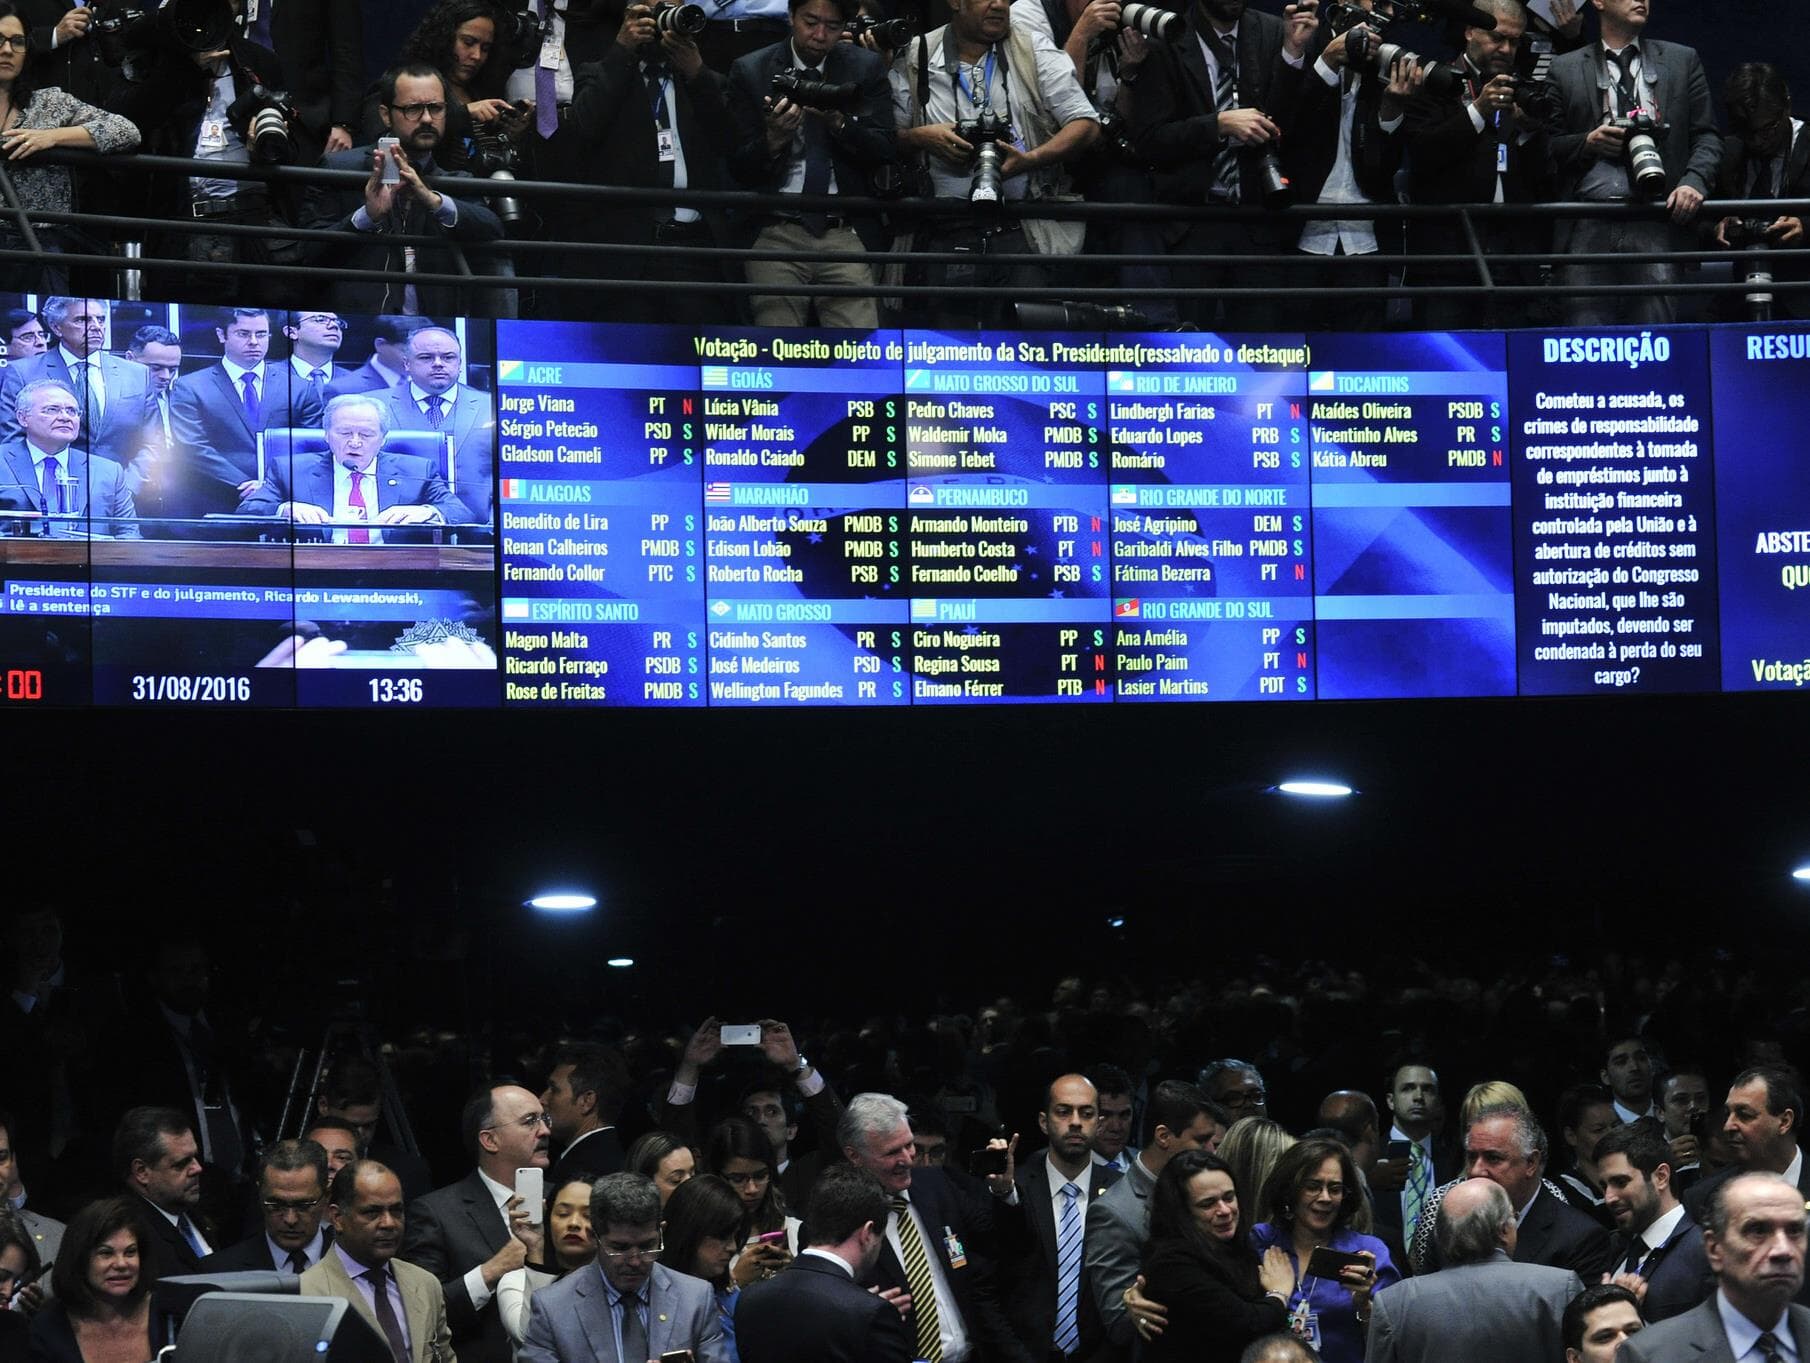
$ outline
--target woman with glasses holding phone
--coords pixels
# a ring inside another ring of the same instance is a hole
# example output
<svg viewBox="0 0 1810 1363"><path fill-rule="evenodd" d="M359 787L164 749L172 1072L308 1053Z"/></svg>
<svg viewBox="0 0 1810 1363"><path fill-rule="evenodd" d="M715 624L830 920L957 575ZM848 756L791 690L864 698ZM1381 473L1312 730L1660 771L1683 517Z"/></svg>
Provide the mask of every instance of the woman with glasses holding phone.
<svg viewBox="0 0 1810 1363"><path fill-rule="evenodd" d="M744 1209L740 1251L730 1269L738 1288L771 1276L788 1265L798 1250L799 1219L788 1214L779 1182L777 1164L771 1140L756 1122L740 1115L717 1122L706 1139L705 1168L725 1181L737 1192Z"/></svg>

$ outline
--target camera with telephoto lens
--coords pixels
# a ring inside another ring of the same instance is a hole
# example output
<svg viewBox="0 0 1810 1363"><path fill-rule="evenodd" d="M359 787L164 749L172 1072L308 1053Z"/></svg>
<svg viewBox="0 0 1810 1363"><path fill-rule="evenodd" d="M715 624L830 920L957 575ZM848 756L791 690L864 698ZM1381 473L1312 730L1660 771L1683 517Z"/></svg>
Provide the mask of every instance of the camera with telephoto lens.
<svg viewBox="0 0 1810 1363"><path fill-rule="evenodd" d="M1014 303L1017 325L1024 329L1055 330L1081 330L1110 329L1155 330L1157 325L1146 312L1131 306L1065 301L1051 303L1021 302Z"/></svg>
<svg viewBox="0 0 1810 1363"><path fill-rule="evenodd" d="M1624 156L1631 184L1638 192L1655 199L1665 192L1667 176L1662 156L1657 145L1657 139L1668 134L1670 126L1657 121L1645 110L1636 107L1622 117L1611 120L1609 126L1621 129L1626 133Z"/></svg>
<svg viewBox="0 0 1810 1363"><path fill-rule="evenodd" d="M294 147L293 129L299 125L299 115L286 92L271 90L262 85L255 85L227 107L226 118L244 143L251 160L256 163L277 164L290 162Z"/></svg>
<svg viewBox="0 0 1810 1363"><path fill-rule="evenodd" d="M1744 253L1745 259L1736 266L1742 271L1747 290L1745 297L1750 321L1772 321L1774 297L1772 290L1774 276L1767 255L1773 247L1770 238L1771 222L1764 218L1739 218L1729 221L1724 232L1730 246Z"/></svg>
<svg viewBox="0 0 1810 1363"><path fill-rule="evenodd" d="M704 32L708 22L708 13L701 5L693 3L673 3L669 1L655 6L653 17L657 32L661 34L673 33L685 37L695 37Z"/></svg>
<svg viewBox="0 0 1810 1363"><path fill-rule="evenodd" d="M508 189L518 178L516 173L521 165L520 155L511 139L499 134L480 133L474 137L472 153L466 168L472 176L490 181L500 187L485 194L497 215L506 227L519 223L525 215L520 202Z"/></svg>
<svg viewBox="0 0 1810 1363"><path fill-rule="evenodd" d="M909 42L913 35L909 19L879 19L865 15L860 15L846 23L844 32L857 41L865 34L872 33L877 45L889 49L897 49Z"/></svg>
<svg viewBox="0 0 1810 1363"><path fill-rule="evenodd" d="M163 53L185 55L226 49L239 28L230 0L170 0L160 6L155 4L135 5L116 0L107 0L95 9L95 19L89 30L104 63L111 67L122 67L135 56Z"/></svg>
<svg viewBox="0 0 1810 1363"><path fill-rule="evenodd" d="M1007 120L989 112L972 119L958 122L955 128L956 134L975 148L975 157L969 199L970 204L982 206L997 206L1004 198L1002 166L1005 149L1011 149L1012 129Z"/></svg>
<svg viewBox="0 0 1810 1363"><path fill-rule="evenodd" d="M1417 6L1407 6L1411 13L1401 14L1396 10L1368 10L1347 0L1336 0L1326 10L1326 21L1331 32L1345 37L1345 52L1348 65L1354 70L1373 72L1386 80L1397 61L1405 61L1424 72L1424 88L1430 95L1449 97L1461 94L1466 88L1464 72L1456 66L1433 61L1397 44L1383 41L1378 24L1401 18L1422 18Z"/></svg>
<svg viewBox="0 0 1810 1363"><path fill-rule="evenodd" d="M1120 28L1136 31L1146 37L1169 43L1180 42L1185 32L1185 25L1181 15L1154 5L1143 3L1127 3L1122 6L1120 17Z"/></svg>
<svg viewBox="0 0 1810 1363"><path fill-rule="evenodd" d="M774 73L771 79L771 93L774 99L786 99L803 107L821 110L850 111L859 102L860 94L859 88L855 83L819 80L794 71L781 71Z"/></svg>

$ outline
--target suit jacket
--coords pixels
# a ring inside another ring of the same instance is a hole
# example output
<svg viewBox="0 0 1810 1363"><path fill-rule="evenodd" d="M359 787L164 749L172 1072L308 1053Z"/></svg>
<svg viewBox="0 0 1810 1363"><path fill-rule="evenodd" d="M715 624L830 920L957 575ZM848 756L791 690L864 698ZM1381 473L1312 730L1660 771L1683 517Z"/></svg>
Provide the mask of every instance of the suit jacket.
<svg viewBox="0 0 1810 1363"><path fill-rule="evenodd" d="M304 125L320 144L333 126L356 129L363 84L363 26L359 0L276 0L270 19L271 43L287 69L296 75L288 88Z"/></svg>
<svg viewBox="0 0 1810 1363"><path fill-rule="evenodd" d="M1335 165L1344 118L1342 82L1326 83L1317 72L1311 54L1298 76L1299 94L1291 101L1290 122L1283 130L1281 161L1300 202L1316 203ZM1401 161L1401 127L1391 134L1382 129L1379 112L1386 82L1370 72L1360 72L1351 123L1350 152L1353 173L1360 189L1374 202L1394 201L1394 174Z"/></svg>
<svg viewBox="0 0 1810 1363"><path fill-rule="evenodd" d="M657 151L653 107L637 55L612 40L597 59L577 68L572 106L566 126L581 140L589 183L650 189L665 184ZM669 115L675 121L685 158L689 189L727 189L725 158L734 135L729 120L726 78L705 66L692 81L672 80ZM589 217L587 237L596 240L642 243L652 242L656 217L670 217L668 206L632 206L620 208L591 203L581 209ZM606 262L591 256L589 274Z"/></svg>
<svg viewBox="0 0 1810 1363"><path fill-rule="evenodd" d="M179 377L171 392L171 424L175 447L165 459L165 509L171 516L196 517L239 510L239 485L258 476L256 435L275 428L320 426L321 404L307 383L296 382L288 362L266 360L260 393L259 420L255 430L245 411L242 396L221 363Z"/></svg>
<svg viewBox="0 0 1810 1363"><path fill-rule="evenodd" d="M89 413L84 413L79 444L90 453L109 459L123 468L131 463L146 414L146 398L151 386L148 368L134 361L102 351L100 358L103 392L100 421L91 421ZM0 382L0 443L23 435L15 413L16 395L26 384L44 378L71 384L69 369L58 346L37 357L8 365Z"/></svg>
<svg viewBox="0 0 1810 1363"><path fill-rule="evenodd" d="M393 387L389 379L376 368L368 358L363 364L354 369L339 368L324 392L327 399L351 393L367 392Z"/></svg>
<svg viewBox="0 0 1810 1363"><path fill-rule="evenodd" d="M304 196L297 224L303 228L328 230L341 234L338 240L314 239L302 248L307 262L332 270L403 270L404 248L392 245L387 223L379 231L363 232L353 226L353 217L363 205L363 187L310 185ZM456 220L451 228L443 227L417 203L411 211L411 234L471 244L501 239L504 228L494 212L477 197L456 197ZM370 314L402 312L404 284L375 281L347 281L334 286L333 301L341 310ZM496 304L490 293L425 283L416 289L420 312L436 316L492 315ZM326 169L370 171L375 146L366 145L328 154L321 163ZM458 268L450 249L429 245L418 250L417 269L423 273L457 274ZM464 179L475 189L477 183L465 172L429 167L428 177L442 181ZM487 261L469 260L473 274L490 272Z"/></svg>
<svg viewBox="0 0 1810 1363"><path fill-rule="evenodd" d="M432 1274L399 1258L389 1262L402 1296L412 1363L458 1363L453 1350L444 1299L437 1281ZM335 1297L349 1301L380 1338L384 1337L375 1314L358 1285L352 1280L337 1254L330 1252L300 1277L301 1295Z"/></svg>
<svg viewBox="0 0 1810 1363"><path fill-rule="evenodd" d="M775 1277L747 1288L737 1299L735 1317L737 1349L742 1363L909 1363L916 1345L895 1308L859 1286L848 1273L817 1255L803 1255Z"/></svg>
<svg viewBox="0 0 1810 1363"><path fill-rule="evenodd" d="M646 1363L618 1358L609 1303L600 1271L589 1265L535 1291L525 1340L517 1355L520 1363ZM664 1352L690 1348L700 1363L728 1363L729 1355L712 1288L708 1283L656 1264L651 1275L647 1321L648 1358L657 1358Z"/></svg>
<svg viewBox="0 0 1810 1363"><path fill-rule="evenodd" d="M1511 1262L1500 1250L1490 1261L1456 1267L1403 1281L1374 1296L1365 1357L1366 1363L1517 1363L1560 1358L1562 1351L1561 1322L1565 1307L1583 1288L1576 1273L1546 1266Z"/></svg>
<svg viewBox="0 0 1810 1363"><path fill-rule="evenodd" d="M1608 1233L1598 1222L1556 1197L1543 1184L1520 1222L1514 1261L1524 1264L1553 1266L1575 1272L1586 1282L1597 1282L1613 1263Z"/></svg>
<svg viewBox="0 0 1810 1363"><path fill-rule="evenodd" d="M481 1309L474 1307L462 1277L491 1257L510 1238L505 1221L476 1168L461 1181L430 1193L408 1205L401 1257L433 1274L441 1282L454 1343L468 1363L511 1363L512 1349L493 1296Z"/></svg>
<svg viewBox="0 0 1810 1363"><path fill-rule="evenodd" d="M442 433L450 431L453 438L453 467L457 496L470 511L456 519L486 524L492 519L494 472L493 447L495 421L490 395L460 383L454 408L443 415ZM406 379L388 390L392 430L432 430L427 418L413 400L411 382Z"/></svg>
<svg viewBox="0 0 1810 1363"><path fill-rule="evenodd" d="M823 63L824 80L835 83L854 83L860 87L860 99L840 130L828 134L838 193L868 196L874 168L897 160L892 97L885 64L878 55L851 43L837 43ZM729 173L746 188L764 192L778 192L784 184L790 160L789 147L774 155L767 146L762 102L770 93L772 75L795 67L789 38L738 58L730 70L729 114L737 136L729 152ZM883 231L877 216L861 215L850 222L870 250L881 248Z"/></svg>
<svg viewBox="0 0 1810 1363"><path fill-rule="evenodd" d="M153 1283L163 1277L197 1273L202 1260L172 1223L152 1204L137 1194L129 1194L138 1231L141 1262Z"/></svg>
<svg viewBox="0 0 1810 1363"><path fill-rule="evenodd" d="M554 1166L546 1182L549 1194L571 1181L578 1179L590 1182L623 1169L625 1153L616 1128L606 1127L584 1134L567 1146Z"/></svg>
<svg viewBox="0 0 1810 1363"><path fill-rule="evenodd" d="M1644 1276L1648 1285L1642 1305L1642 1316L1650 1323L1672 1318L1690 1311L1714 1293L1716 1285L1705 1255L1702 1229L1687 1212L1663 1244L1646 1257ZM1618 1272L1626 1263L1631 1236L1617 1232L1612 1245L1612 1267Z"/></svg>
<svg viewBox="0 0 1810 1363"><path fill-rule="evenodd" d="M1201 15L1197 4L1189 9L1186 30L1180 42L1152 44L1133 104L1129 128L1138 155L1155 167L1155 191L1160 201L1199 204L1207 201L1221 145L1213 86L1198 34ZM1295 103L1301 93L1303 73L1289 66L1283 56L1283 31L1280 18L1248 8L1239 23L1237 42L1240 105L1262 109L1284 123L1293 123ZM1247 149L1239 153L1241 201L1254 204L1260 152Z"/></svg>
<svg viewBox="0 0 1810 1363"><path fill-rule="evenodd" d="M72 512L85 510L90 517L88 529L118 538L140 538L136 509L122 469L117 463L105 458L89 458L77 444L64 451L60 458L64 477L75 479L74 502L66 508ZM22 435L0 442L0 457L4 457L5 471L0 486L0 509L45 511L46 505L29 449Z"/></svg>
<svg viewBox="0 0 1810 1363"><path fill-rule="evenodd" d="M1716 1300L1712 1297L1697 1308L1683 1315L1655 1324L1624 1341L1616 1355L1618 1363L1734 1363ZM1789 1306L1789 1324L1801 1354L1810 1335L1810 1310L1799 1304Z"/></svg>
<svg viewBox="0 0 1810 1363"><path fill-rule="evenodd" d="M1706 73L1696 50L1678 44L1643 38L1641 42L1644 105L1670 128L1658 143L1667 174L1667 189L1687 184L1708 197L1715 180L1722 149ZM1603 121L1607 91L1612 83L1599 42L1555 58L1548 76L1563 94L1565 106L1563 131L1553 135L1551 147L1557 178L1557 199L1577 199L1580 183L1597 159L1583 147L1588 134ZM1555 230L1555 250L1564 251L1568 245L1575 224L1560 220ZM1673 227L1673 236L1682 249L1692 238L1687 230Z"/></svg>
<svg viewBox="0 0 1810 1363"><path fill-rule="evenodd" d="M454 524L469 518L464 503L450 492L434 467L419 457L380 451L372 468L378 511L398 506L428 506L438 512L445 523ZM332 456L324 452L298 456L290 468L283 460L272 461L261 484L249 494L238 510L247 515L276 515L281 504L288 502L310 503L331 512L334 504ZM384 527L385 542L395 543L422 533L403 527Z"/></svg>
<svg viewBox="0 0 1810 1363"><path fill-rule="evenodd" d="M1512 129L1499 130L1488 123L1480 133L1470 118L1469 101L1479 87L1479 77L1473 72L1462 100L1420 92L1408 103L1402 135L1411 202L1429 204L1488 204L1495 199L1499 145L1507 148L1507 169L1501 179L1506 203L1535 203L1549 197L1551 138L1543 127L1524 143ZM1466 242L1460 223L1417 218L1407 225L1411 251L1451 253ZM1486 244L1513 242L1526 226L1480 222L1476 225Z"/></svg>
<svg viewBox="0 0 1810 1363"><path fill-rule="evenodd" d="M977 1353L989 1358L996 1349L1010 1353L1014 1342L998 1301L993 1262L986 1256L996 1230L991 1195L970 1195L959 1188L942 1169L915 1169L908 1194L927 1232L923 1237L927 1251L934 1253ZM882 1251L874 1277L881 1290L896 1287L909 1291L909 1282L899 1259L889 1244ZM940 1232L946 1227L960 1241L966 1255L964 1267L953 1268L947 1238ZM905 1321L915 1339L915 1320Z"/></svg>
<svg viewBox="0 0 1810 1363"><path fill-rule="evenodd" d="M261 1224L256 1231L232 1246L216 1251L201 1261L200 1270L205 1273L248 1271L267 1271L288 1272L287 1263L279 1263L273 1258L264 1229ZM332 1228L323 1224L322 1259L328 1258L333 1241Z"/></svg>
<svg viewBox="0 0 1810 1363"><path fill-rule="evenodd" d="M1737 137L1728 137L1724 141L1713 197L1720 199L1764 198L1770 194L1770 181L1755 186L1751 197L1749 191L1750 171L1744 143ZM1778 195L1781 199L1810 198L1810 128L1798 130L1786 155L1784 172ZM1802 293L1779 293L1774 300L1774 316L1781 318L1797 318L1804 315L1810 304ZM1802 280L1810 277L1810 265L1771 260L1767 265L1777 280ZM1735 298L1717 300L1727 306L1739 306L1743 300ZM1713 230L1713 222L1702 223L1706 233Z"/></svg>
<svg viewBox="0 0 1810 1363"><path fill-rule="evenodd" d="M1055 1188L1044 1152L1036 1152L1018 1166L1015 1177L1019 1206L998 1208L1002 1267L1000 1297L1021 1356L1042 1361L1053 1347L1057 1307L1057 1226L1051 1209ZM1079 1294L1077 1357L1088 1358L1104 1339L1104 1326L1092 1293L1084 1257ZM1119 1172L1094 1163L1083 1175L1078 1210L1083 1218L1084 1254L1088 1208L1124 1176Z"/></svg>
<svg viewBox="0 0 1810 1363"><path fill-rule="evenodd" d="M66 1231L66 1223L27 1209L19 1209L16 1214L32 1237L41 1263L52 1263L56 1258Z"/></svg>
<svg viewBox="0 0 1810 1363"><path fill-rule="evenodd" d="M1716 1188L1743 1171L1739 1166L1729 1166L1704 1175L1680 1197L1689 1217L1701 1227L1709 1223L1709 1204ZM1798 1182L1799 1188L1810 1206L1810 1155L1803 1162ZM1798 1303L1810 1306L1810 1274L1797 1297Z"/></svg>
<svg viewBox="0 0 1810 1363"><path fill-rule="evenodd" d="M1135 1343L1135 1330L1121 1299L1124 1289L1130 1286L1140 1270L1144 1243L1148 1237L1149 1201L1155 1182L1135 1158L1127 1172L1089 1207L1085 1232L1084 1277L1108 1342L1101 1357L1129 1360Z"/></svg>

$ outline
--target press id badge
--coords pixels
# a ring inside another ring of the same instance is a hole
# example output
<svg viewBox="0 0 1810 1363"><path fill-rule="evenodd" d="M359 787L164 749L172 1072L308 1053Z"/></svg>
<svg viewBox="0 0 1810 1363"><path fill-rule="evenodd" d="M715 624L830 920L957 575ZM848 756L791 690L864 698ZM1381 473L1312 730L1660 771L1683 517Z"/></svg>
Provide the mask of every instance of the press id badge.
<svg viewBox="0 0 1810 1363"><path fill-rule="evenodd" d="M221 119L204 118L200 126L197 149L202 152L215 152L224 150L227 146L225 121Z"/></svg>
<svg viewBox="0 0 1810 1363"><path fill-rule="evenodd" d="M247 28L256 23L260 12L261 6L260 0L245 0L244 7L244 22Z"/></svg>
<svg viewBox="0 0 1810 1363"><path fill-rule="evenodd" d="M658 160L663 163L671 163L675 161L677 149L674 130L667 128L656 128Z"/></svg>
<svg viewBox="0 0 1810 1363"><path fill-rule="evenodd" d="M1288 1322L1290 1332L1304 1343L1317 1352L1320 1346L1320 1337L1318 1317L1307 1299L1303 1298L1290 1312Z"/></svg>
<svg viewBox="0 0 1810 1363"><path fill-rule="evenodd" d="M1497 142L1496 168L1497 174L1506 174L1508 170L1509 150L1506 142Z"/></svg>
<svg viewBox="0 0 1810 1363"><path fill-rule="evenodd" d="M965 1267L967 1262L963 1244L952 1228L946 1225L944 1229L945 1235L945 1248L951 1269L959 1269Z"/></svg>
<svg viewBox="0 0 1810 1363"><path fill-rule="evenodd" d="M549 33L543 41L538 60L538 66L543 69L558 71L564 58L563 44Z"/></svg>

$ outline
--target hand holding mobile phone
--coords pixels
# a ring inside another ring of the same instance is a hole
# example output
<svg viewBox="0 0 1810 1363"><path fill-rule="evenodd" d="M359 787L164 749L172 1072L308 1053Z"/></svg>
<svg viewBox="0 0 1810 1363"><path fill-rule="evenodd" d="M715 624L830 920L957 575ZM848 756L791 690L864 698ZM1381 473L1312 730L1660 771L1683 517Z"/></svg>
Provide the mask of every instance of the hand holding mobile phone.
<svg viewBox="0 0 1810 1363"><path fill-rule="evenodd" d="M522 1200L530 1225L541 1225L543 1220L545 1200L544 1187L544 1171L538 1167L523 1167L515 1170L515 1192Z"/></svg>
<svg viewBox="0 0 1810 1363"><path fill-rule="evenodd" d="M720 1043L724 1046L757 1046L761 1043L762 1029L759 1023L751 1024L724 1024L720 1030Z"/></svg>
<svg viewBox="0 0 1810 1363"><path fill-rule="evenodd" d="M392 135L378 139L376 146L382 158L380 169L380 183L387 185L395 185L400 183L400 171L391 150L400 147L400 140Z"/></svg>

